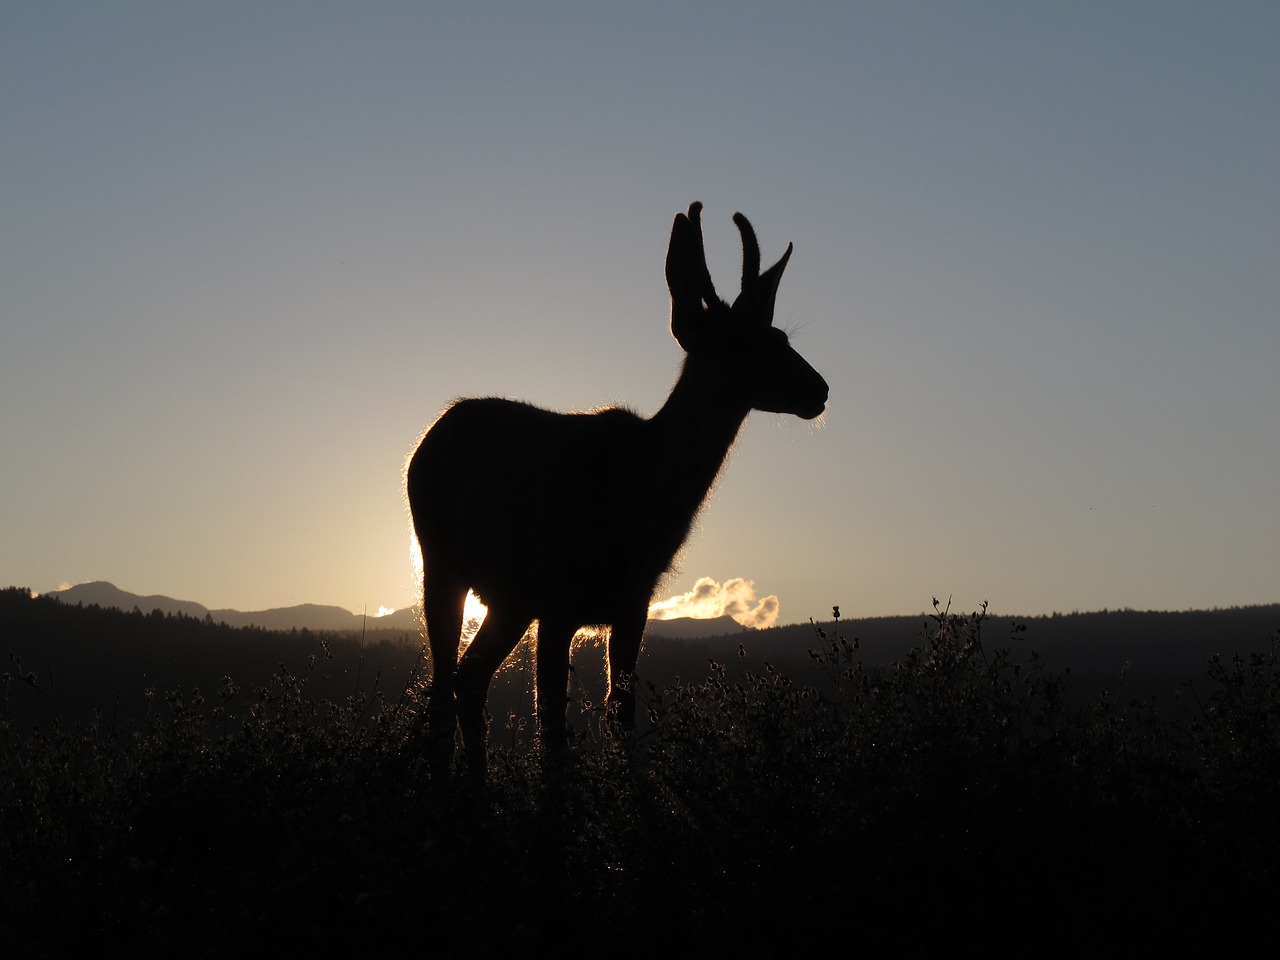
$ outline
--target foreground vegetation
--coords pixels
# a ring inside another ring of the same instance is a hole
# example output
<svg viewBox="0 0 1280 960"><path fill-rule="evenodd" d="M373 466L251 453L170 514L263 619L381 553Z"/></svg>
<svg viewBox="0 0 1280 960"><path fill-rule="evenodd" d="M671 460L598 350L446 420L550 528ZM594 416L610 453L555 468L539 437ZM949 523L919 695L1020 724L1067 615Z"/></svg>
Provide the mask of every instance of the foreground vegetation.
<svg viewBox="0 0 1280 960"><path fill-rule="evenodd" d="M77 949L98 957L167 950L200 957L321 948L359 957L397 948L483 957L533 947L639 956L839 943L844 948L980 943L1025 950L1090 950L1207 933L1219 946L1258 923L1280 890L1280 649L1211 663L1174 711L1102 694L1081 707L1063 678L1046 673L1021 636L985 637L985 611L958 616L935 603L931 624L908 655L890 664L867 665L840 626L814 629L809 673L787 676L740 647L736 663L710 661L701 680L638 685L648 718L632 749L612 738L589 698L580 699L576 751L569 768L547 772L519 734L528 721L517 710L496 719L489 783L433 782L425 764L422 684L317 700L311 686L332 651L318 644L315 657L247 689L228 676L217 690L150 691L151 714L126 727L106 719L30 730L13 721L12 704L41 683L15 663L5 675L0 722L0 942L7 956L49 956Z"/></svg>

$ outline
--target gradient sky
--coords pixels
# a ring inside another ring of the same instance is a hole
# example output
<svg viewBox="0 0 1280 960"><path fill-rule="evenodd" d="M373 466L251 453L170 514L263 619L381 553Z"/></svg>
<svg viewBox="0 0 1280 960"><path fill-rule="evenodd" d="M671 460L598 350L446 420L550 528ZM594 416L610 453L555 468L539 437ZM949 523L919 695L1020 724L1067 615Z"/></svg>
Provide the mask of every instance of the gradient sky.
<svg viewBox="0 0 1280 960"><path fill-rule="evenodd" d="M735 290L741 253L732 213L752 218L768 263L794 242L775 317L832 385L823 425L753 414L665 593L741 578L779 600L781 620L921 612L934 596L1019 615L1106 608L1177 609L1271 602L1280 598L1280 3L833 3L56 3L7 1L0 10L0 581L41 591L88 580L245 610L316 601L367 610L408 605L415 595L400 469L418 434L453 397L498 393L565 410L618 401L651 414L674 382L681 353L669 334L663 263L673 213L702 200L710 271L723 292Z"/></svg>

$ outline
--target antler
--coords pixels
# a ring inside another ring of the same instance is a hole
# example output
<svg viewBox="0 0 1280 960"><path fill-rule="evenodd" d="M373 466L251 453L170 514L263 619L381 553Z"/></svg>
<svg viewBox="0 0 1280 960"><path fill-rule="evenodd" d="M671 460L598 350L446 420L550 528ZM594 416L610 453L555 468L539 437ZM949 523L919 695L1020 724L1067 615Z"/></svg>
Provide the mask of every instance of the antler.
<svg viewBox="0 0 1280 960"><path fill-rule="evenodd" d="M666 267L668 282L673 297L672 332L686 350L708 312L716 314L724 310L725 305L717 295L707 267L701 221L702 204L696 201L690 204L687 214L677 214L673 226ZM741 291L731 308L732 314L741 320L766 327L771 325L778 283L792 251L790 244L780 260L761 274L760 267L760 249L754 229L744 215L735 212L733 219L741 234L743 249L743 261Z"/></svg>
<svg viewBox="0 0 1280 960"><path fill-rule="evenodd" d="M754 317L766 326L771 325L778 283L792 252L791 243L780 260L762 274L760 270L760 254L758 242L753 227L743 214L735 213L733 218L741 233L743 245L743 267L741 292L733 306L734 312Z"/></svg>
<svg viewBox="0 0 1280 960"><path fill-rule="evenodd" d="M757 238L753 228L747 218L739 212L734 214L733 219L741 234L743 247L743 261L741 293L753 299L758 289L760 267L760 252Z"/></svg>

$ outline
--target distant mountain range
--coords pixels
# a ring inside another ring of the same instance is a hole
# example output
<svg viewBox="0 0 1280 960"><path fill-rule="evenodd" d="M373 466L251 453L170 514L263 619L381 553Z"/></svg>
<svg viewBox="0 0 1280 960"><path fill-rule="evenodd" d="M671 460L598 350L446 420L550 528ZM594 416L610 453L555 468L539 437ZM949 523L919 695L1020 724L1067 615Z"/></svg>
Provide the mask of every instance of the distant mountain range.
<svg viewBox="0 0 1280 960"><path fill-rule="evenodd" d="M420 627L416 608L405 608L381 617L363 616L334 605L307 604L247 612L230 609L210 609L197 602L177 599L162 595L139 595L125 591L106 581L94 581L51 592L46 595L67 604L119 609L127 612L136 608L147 614L156 609L168 614L180 614L200 619L207 617L232 627L254 626L270 630L305 629L323 631L391 630L416 633ZM748 630L728 615L716 618L699 620L688 618L649 621L647 633L652 636L698 638L738 633Z"/></svg>

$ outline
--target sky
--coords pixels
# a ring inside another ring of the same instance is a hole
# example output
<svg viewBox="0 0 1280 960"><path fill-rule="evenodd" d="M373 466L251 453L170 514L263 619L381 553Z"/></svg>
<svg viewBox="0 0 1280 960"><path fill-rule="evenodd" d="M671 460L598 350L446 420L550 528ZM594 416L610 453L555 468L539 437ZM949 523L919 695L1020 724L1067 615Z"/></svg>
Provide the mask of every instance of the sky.
<svg viewBox="0 0 1280 960"><path fill-rule="evenodd" d="M774 318L831 385L822 423L753 413L659 600L686 596L700 615L741 610L783 622L924 612L934 597L1011 616L1120 608L1182 610L1280 601L1280 5L1273 2L475 3L267 2L62 4L8 0L0 11L0 582L44 592L91 579L242 611L317 602L372 612L415 602L414 571L401 468L421 432L454 397L500 394L563 410L621 402L646 415L659 409L679 370L663 268L672 215L701 200L709 266L722 294L736 289L742 253L732 213L750 217L768 264L794 243Z"/></svg>

